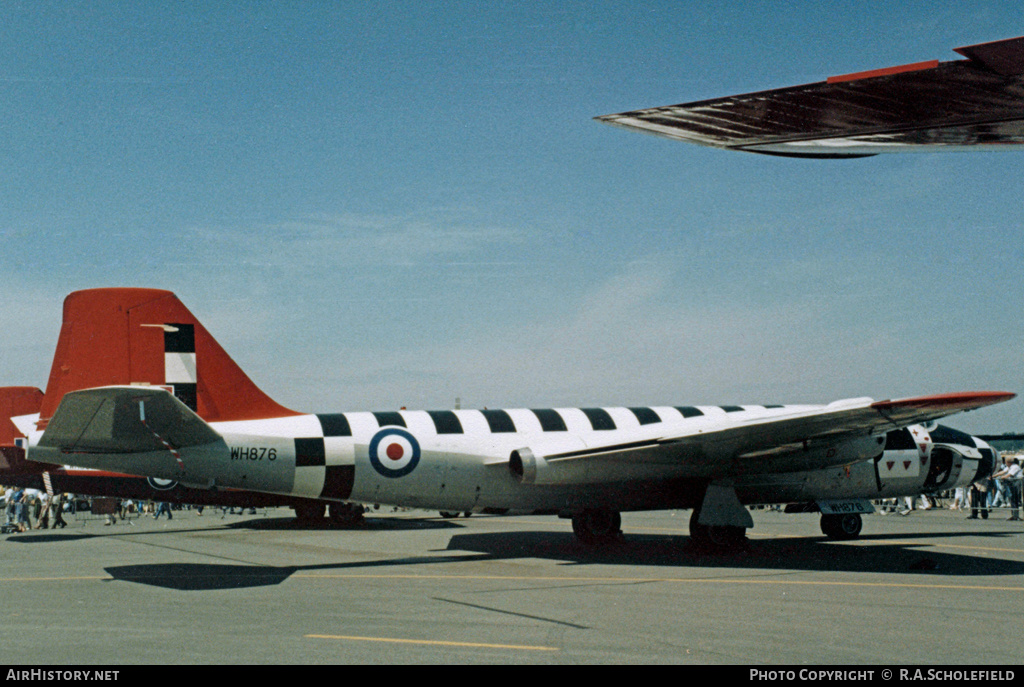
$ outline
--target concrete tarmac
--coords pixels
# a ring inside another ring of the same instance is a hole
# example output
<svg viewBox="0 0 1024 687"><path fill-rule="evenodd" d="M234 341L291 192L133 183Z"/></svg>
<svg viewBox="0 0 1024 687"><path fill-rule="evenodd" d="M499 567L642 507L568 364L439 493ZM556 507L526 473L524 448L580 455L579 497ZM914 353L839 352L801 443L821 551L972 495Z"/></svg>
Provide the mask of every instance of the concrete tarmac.
<svg viewBox="0 0 1024 687"><path fill-rule="evenodd" d="M588 549L575 541L569 522L555 517L474 517L445 520L430 512L370 513L365 526L350 530L298 526L286 508L241 517L207 509L201 518L195 511L175 511L173 521L146 516L112 526L82 518L62 530L7 535L0 538L4 638L0 663L19 666L168 664L463 663L605 663L953 665L1000 666L1022 662L1019 626L1024 615L1024 526L1000 513L983 522L949 510L866 516L863 537L855 542L830 542L819 532L818 517L756 510L747 548L717 556L695 550L688 541L688 511L623 514L624 542L606 550Z"/></svg>

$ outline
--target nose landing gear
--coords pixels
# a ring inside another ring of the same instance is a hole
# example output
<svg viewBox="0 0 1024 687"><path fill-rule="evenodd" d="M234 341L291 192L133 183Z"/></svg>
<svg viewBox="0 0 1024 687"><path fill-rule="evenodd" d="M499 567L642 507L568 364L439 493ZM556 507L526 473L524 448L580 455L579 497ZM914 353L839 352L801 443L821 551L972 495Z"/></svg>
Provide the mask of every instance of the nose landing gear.
<svg viewBox="0 0 1024 687"><path fill-rule="evenodd" d="M862 518L860 514L850 513L852 514L822 514L820 524L821 531L830 539L835 540L850 540L858 538L862 528Z"/></svg>

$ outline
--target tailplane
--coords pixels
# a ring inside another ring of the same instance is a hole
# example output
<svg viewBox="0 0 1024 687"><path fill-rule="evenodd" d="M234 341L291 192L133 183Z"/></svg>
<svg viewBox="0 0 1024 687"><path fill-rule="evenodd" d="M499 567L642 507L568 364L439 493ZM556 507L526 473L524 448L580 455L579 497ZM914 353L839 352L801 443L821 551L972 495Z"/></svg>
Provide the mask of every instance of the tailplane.
<svg viewBox="0 0 1024 687"><path fill-rule="evenodd" d="M53 416L65 394L78 390L110 386L158 386L170 391L186 406L207 422L235 421L290 416L299 414L276 403L256 386L172 292L162 290L133 288L107 288L74 292L65 299L61 332L40 413L41 427Z"/></svg>
<svg viewBox="0 0 1024 687"><path fill-rule="evenodd" d="M116 454L166 452L178 459L178 449L215 443L221 436L165 388L129 387L102 387L67 393L33 452L33 460L37 451L55 449L61 453L107 453Z"/></svg>

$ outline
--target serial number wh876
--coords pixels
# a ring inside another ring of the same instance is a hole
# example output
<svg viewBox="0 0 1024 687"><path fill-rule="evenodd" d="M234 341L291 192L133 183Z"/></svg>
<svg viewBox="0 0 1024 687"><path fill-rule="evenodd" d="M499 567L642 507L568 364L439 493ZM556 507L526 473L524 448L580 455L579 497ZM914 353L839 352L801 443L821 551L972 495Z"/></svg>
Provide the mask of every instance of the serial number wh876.
<svg viewBox="0 0 1024 687"><path fill-rule="evenodd" d="M277 449L272 447L231 447L230 452L231 460L243 460L260 461L265 459L269 461L274 461L277 457Z"/></svg>

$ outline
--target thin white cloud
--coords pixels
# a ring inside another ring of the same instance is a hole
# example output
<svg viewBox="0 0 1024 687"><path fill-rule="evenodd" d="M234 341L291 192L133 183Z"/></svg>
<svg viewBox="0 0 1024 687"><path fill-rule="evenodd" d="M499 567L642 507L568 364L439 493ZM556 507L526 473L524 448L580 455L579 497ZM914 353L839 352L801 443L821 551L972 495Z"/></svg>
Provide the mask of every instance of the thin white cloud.
<svg viewBox="0 0 1024 687"><path fill-rule="evenodd" d="M455 211L431 211L406 215L367 215L347 214L324 216L309 216L282 221L275 224L235 227L191 228L186 242L199 251L199 260L215 263L227 260L272 267L289 268L300 266L328 267L332 265L371 264L391 265L416 263L422 261L471 256L486 249L499 249L503 246L521 244L530 237L520 229L477 222L469 217Z"/></svg>

